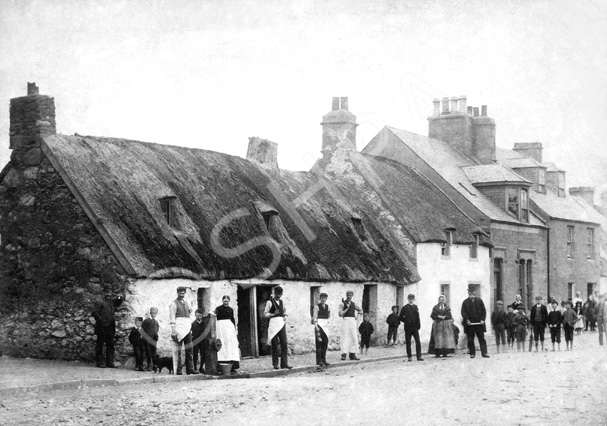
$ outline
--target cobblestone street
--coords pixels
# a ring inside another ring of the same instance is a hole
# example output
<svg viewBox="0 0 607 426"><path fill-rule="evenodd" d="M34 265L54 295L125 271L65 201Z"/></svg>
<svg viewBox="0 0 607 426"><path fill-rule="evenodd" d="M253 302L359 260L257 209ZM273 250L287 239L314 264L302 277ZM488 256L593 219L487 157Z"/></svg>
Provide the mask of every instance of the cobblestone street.
<svg viewBox="0 0 607 426"><path fill-rule="evenodd" d="M596 332L576 336L574 351L491 354L491 359L475 358L460 354L446 360L427 357L424 362L404 362L396 360L293 374L288 377L185 382L159 384L112 386L5 397L0 406L0 423L8 425L41 424L105 424L109 425L186 424L192 423L238 425L274 424L287 425L328 425L337 422L352 425L395 425L399 424L442 425L602 425L607 424L605 397L607 393L607 348L598 346Z"/></svg>

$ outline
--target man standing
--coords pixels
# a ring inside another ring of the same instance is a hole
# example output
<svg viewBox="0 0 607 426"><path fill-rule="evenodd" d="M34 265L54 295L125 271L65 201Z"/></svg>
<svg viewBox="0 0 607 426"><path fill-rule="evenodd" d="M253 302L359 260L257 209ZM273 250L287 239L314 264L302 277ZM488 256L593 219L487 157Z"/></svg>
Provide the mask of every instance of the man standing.
<svg viewBox="0 0 607 426"><path fill-rule="evenodd" d="M272 361L274 369L279 369L278 358L278 349L279 343L281 351L280 368L287 369L293 369L288 364L288 352L286 328L286 320L288 316L282 300L283 291L282 287L278 286L274 288L274 296L267 301L264 313L264 317L269 318L268 333L268 338L271 342L272 352Z"/></svg>
<svg viewBox="0 0 607 426"><path fill-rule="evenodd" d="M316 364L320 366L326 366L330 365L326 360L326 355L328 347L328 338L327 334L329 322L331 315L330 309L326 302L328 298L327 293L320 293L320 303L314 306L313 315L313 323L315 327L316 357Z"/></svg>
<svg viewBox="0 0 607 426"><path fill-rule="evenodd" d="M96 365L100 368L116 368L114 364L114 352L115 354L114 341L116 327L115 324L115 308L119 307L123 302L123 298L121 295L114 297L113 289L111 285L107 284L103 288L104 298L96 302L92 311L92 315L95 320L95 333L97 337L96 346ZM103 349L105 345L105 363L104 365Z"/></svg>
<svg viewBox="0 0 607 426"><path fill-rule="evenodd" d="M191 329L193 348L193 365L194 371L202 373L204 372L203 368L206 358L206 346L208 342L208 337L210 334L210 315L204 316L204 311L198 308L195 312L195 320L192 322ZM200 354L200 364L198 364L198 358Z"/></svg>
<svg viewBox="0 0 607 426"><path fill-rule="evenodd" d="M156 353L159 329L159 322L155 319L158 313L158 309L155 307L150 307L150 317L144 320L142 326L145 352L147 363L146 371L152 371L153 363L153 358L155 357Z"/></svg>
<svg viewBox="0 0 607 426"><path fill-rule="evenodd" d="M169 306L169 320L171 328L173 367L177 375L182 375L181 350L182 342L185 349L186 371L187 375L199 373L194 372L193 365L193 360L191 330L191 309L188 303L184 300L187 289L184 287L177 287L177 298Z"/></svg>
<svg viewBox="0 0 607 426"><path fill-rule="evenodd" d="M415 338L416 352L417 361L423 361L421 354L421 348L419 332L421 325L419 310L415 303L415 296L412 294L408 294L408 302L401 310L399 318L404 324L406 349L408 361L412 362L411 343L411 338Z"/></svg>
<svg viewBox="0 0 607 426"><path fill-rule="evenodd" d="M601 294L599 297L597 307L596 309L598 330L599 336L599 344L604 345L603 336L607 331L607 302L605 299L605 294Z"/></svg>
<svg viewBox="0 0 607 426"><path fill-rule="evenodd" d="M489 358L486 342L484 336L486 329L485 318L486 320L486 310L483 301L475 296L475 286L469 284L468 291L469 296L462 304L461 313L463 320L468 341L468 347L471 359L475 357L475 345L474 340L475 334L478 338L479 344L483 358Z"/></svg>
<svg viewBox="0 0 607 426"><path fill-rule="evenodd" d="M339 316L343 318L340 338L341 356L342 361L346 360L346 354L349 354L349 360L359 360L355 353L358 351L358 338L356 322L356 312L363 314L363 310L352 301L353 295L353 291L347 291L345 300L343 299L339 306Z"/></svg>
<svg viewBox="0 0 607 426"><path fill-rule="evenodd" d="M531 309L530 322L533 329L535 345L536 353L538 350L538 338L541 342L541 348L544 352L544 333L548 318L548 314L546 306L542 304L542 296L537 295L536 299L537 303Z"/></svg>

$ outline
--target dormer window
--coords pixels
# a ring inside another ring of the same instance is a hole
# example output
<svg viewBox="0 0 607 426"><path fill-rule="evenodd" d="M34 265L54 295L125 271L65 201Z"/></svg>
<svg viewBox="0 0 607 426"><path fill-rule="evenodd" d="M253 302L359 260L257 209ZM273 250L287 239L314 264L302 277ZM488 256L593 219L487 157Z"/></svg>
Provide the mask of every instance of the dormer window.
<svg viewBox="0 0 607 426"><path fill-rule="evenodd" d="M518 188L507 188L507 195L506 193L507 201L507 209L509 213L518 218L519 210L519 205Z"/></svg>
<svg viewBox="0 0 607 426"><path fill-rule="evenodd" d="M506 188L506 208L508 213L522 222L529 223L529 202L528 189L526 188L508 187L510 188Z"/></svg>
<svg viewBox="0 0 607 426"><path fill-rule="evenodd" d="M528 194L528 190L523 188L521 190L521 216L520 220L523 222L528 223L529 221L529 211Z"/></svg>
<svg viewBox="0 0 607 426"><path fill-rule="evenodd" d="M164 218L164 222L170 226L176 228L178 224L177 220L175 207L176 197L172 196L170 197L166 197L159 199L160 207L162 214Z"/></svg>
<svg viewBox="0 0 607 426"><path fill-rule="evenodd" d="M357 216L353 216L351 219L353 227L358 235L362 240L365 240L366 238L364 227L361 218Z"/></svg>
<svg viewBox="0 0 607 426"><path fill-rule="evenodd" d="M450 255L451 246L453 242L453 230L447 229L449 230L445 230L445 236L446 242L442 243L441 244L441 255L444 257L449 257Z"/></svg>

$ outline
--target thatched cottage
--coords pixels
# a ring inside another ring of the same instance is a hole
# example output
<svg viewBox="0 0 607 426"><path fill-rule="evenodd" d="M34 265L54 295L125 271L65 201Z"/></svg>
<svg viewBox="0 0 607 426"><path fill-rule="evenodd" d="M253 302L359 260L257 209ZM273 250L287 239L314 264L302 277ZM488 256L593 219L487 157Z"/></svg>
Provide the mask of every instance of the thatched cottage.
<svg viewBox="0 0 607 426"><path fill-rule="evenodd" d="M251 138L246 159L211 151L112 138L56 134L54 99L35 93L11 100L10 160L0 174L0 345L6 354L69 359L91 359L94 352L93 321L89 314L92 301L101 296L102 285L108 283L127 297L118 314L117 357L123 360L131 350L124 337L136 316L144 316L151 306L158 306L161 325L160 350L169 348L168 305L175 297L175 289L182 284L190 289L186 299L194 306L209 310L220 304L222 295L230 295L237 317L242 356L263 355L258 308L275 284L284 286L291 349L296 352L312 349L314 345L309 313L320 292L327 292L333 311L349 289L376 325L376 341L382 342L387 328L384 320L393 304L402 305L407 292L416 292L429 333L429 310L441 292L448 294L457 313L468 283L489 287L489 237L438 188L412 167L356 152L356 119L338 99L323 121L323 157L310 173L281 170L276 163L276 144L260 138ZM332 347L338 348L339 319L335 318L331 338Z"/></svg>

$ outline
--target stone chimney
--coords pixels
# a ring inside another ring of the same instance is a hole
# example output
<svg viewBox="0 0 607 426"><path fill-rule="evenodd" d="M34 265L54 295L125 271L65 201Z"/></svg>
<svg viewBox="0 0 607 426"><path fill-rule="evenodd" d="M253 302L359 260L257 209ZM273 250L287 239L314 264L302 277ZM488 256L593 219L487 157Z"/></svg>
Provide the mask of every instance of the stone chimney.
<svg viewBox="0 0 607 426"><path fill-rule="evenodd" d="M434 99L433 116L429 117L429 137L447 142L453 146L466 156L476 158L483 164L491 164L495 162L495 121L487 116L487 106L483 104L481 116L477 107L468 106L466 96L442 98L442 110L436 106L439 99Z"/></svg>
<svg viewBox="0 0 607 426"><path fill-rule="evenodd" d="M321 124L323 128L322 143L322 151L324 161L329 161L336 150L349 150L356 151L356 127L358 126L355 115L348 111L348 97L334 97L332 103L332 110L324 116Z"/></svg>
<svg viewBox="0 0 607 426"><path fill-rule="evenodd" d="M266 166L278 167L277 158L277 152L278 144L258 137L250 137L246 158Z"/></svg>
<svg viewBox="0 0 607 426"><path fill-rule="evenodd" d="M28 96L10 99L10 136L11 162L12 168L5 178L4 183L10 187L16 186L25 179L33 179L37 176L38 166L42 159L41 140L45 136L56 134L54 98L44 95L39 95L38 87L33 83L28 83L27 90Z"/></svg>
<svg viewBox="0 0 607 426"><path fill-rule="evenodd" d="M541 143L537 142L526 142L524 143L515 143L513 150L528 158L532 158L542 164L542 154L543 148Z"/></svg>
<svg viewBox="0 0 607 426"><path fill-rule="evenodd" d="M571 196L579 197L583 199L588 203L593 206L594 204L594 187L572 187L568 189Z"/></svg>

